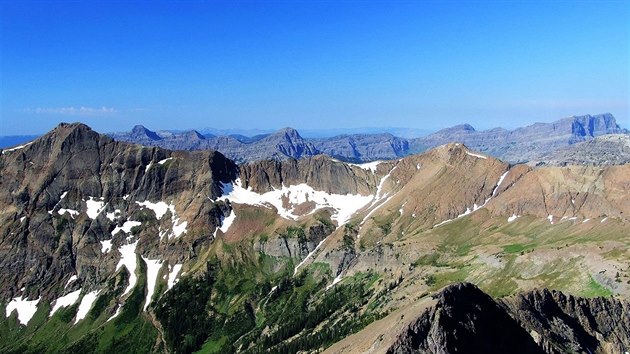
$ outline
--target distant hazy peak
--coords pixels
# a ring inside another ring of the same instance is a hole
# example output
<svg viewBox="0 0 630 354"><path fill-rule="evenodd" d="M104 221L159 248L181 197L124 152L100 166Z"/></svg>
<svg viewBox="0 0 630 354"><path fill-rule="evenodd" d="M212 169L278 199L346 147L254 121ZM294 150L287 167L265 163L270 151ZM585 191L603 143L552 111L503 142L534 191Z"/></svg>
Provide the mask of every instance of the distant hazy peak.
<svg viewBox="0 0 630 354"><path fill-rule="evenodd" d="M134 126L131 132L131 136L135 138L148 138L152 140L160 140L161 138L158 134L148 129L142 125L138 125Z"/></svg>

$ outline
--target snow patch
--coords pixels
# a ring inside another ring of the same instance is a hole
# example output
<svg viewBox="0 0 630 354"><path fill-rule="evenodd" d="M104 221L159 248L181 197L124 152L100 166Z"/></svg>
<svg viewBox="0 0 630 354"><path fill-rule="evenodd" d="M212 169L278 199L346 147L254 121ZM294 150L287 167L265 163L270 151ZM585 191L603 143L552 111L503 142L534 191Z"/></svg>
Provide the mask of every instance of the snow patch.
<svg viewBox="0 0 630 354"><path fill-rule="evenodd" d="M117 272L124 265L130 274L128 279L129 283L122 296L128 294L134 287L137 281L137 277L135 273L137 265L137 262L135 250L138 243L138 241L130 244L120 246L119 251L122 256L117 265L116 270Z"/></svg>
<svg viewBox="0 0 630 354"><path fill-rule="evenodd" d="M27 325L37 310L37 306L41 298L29 301L21 296L13 299L7 304L6 309L6 317L9 317L14 310L16 310L18 314L18 319L21 324Z"/></svg>
<svg viewBox="0 0 630 354"><path fill-rule="evenodd" d="M168 211L169 207L165 202L161 201L162 202L153 203L149 201L140 202L136 201L136 204L147 208L152 210L155 214L157 219L161 219L167 211Z"/></svg>
<svg viewBox="0 0 630 354"><path fill-rule="evenodd" d="M61 215L68 213L72 218L73 219L80 214L79 213L79 212L75 210L70 209L66 209L62 208L58 210L58 214Z"/></svg>
<svg viewBox="0 0 630 354"><path fill-rule="evenodd" d="M508 218L508 223L510 223L514 221L521 216L519 215L514 214Z"/></svg>
<svg viewBox="0 0 630 354"><path fill-rule="evenodd" d="M32 144L34 142L31 142L21 145L8 149L2 150L2 154L5 154L6 152L10 152L14 151L19 150L28 146Z"/></svg>
<svg viewBox="0 0 630 354"><path fill-rule="evenodd" d="M493 190L492 195L493 196L495 196L498 189L501 185L507 175L508 175L509 171L509 170L500 176L500 177L497 183L497 184Z"/></svg>
<svg viewBox="0 0 630 354"><path fill-rule="evenodd" d="M109 318L108 319L106 322L108 322L113 319L115 318L121 313L122 305L118 305L118 306L114 314Z"/></svg>
<svg viewBox="0 0 630 354"><path fill-rule="evenodd" d="M371 171L374 173L375 173L378 165L382 163L382 161L374 161L372 162L360 164L354 164L350 163L349 165L356 166L362 169Z"/></svg>
<svg viewBox="0 0 630 354"><path fill-rule="evenodd" d="M487 157L479 154L472 153L468 151L466 151L466 153L467 155L475 157L481 159L487 159Z"/></svg>
<svg viewBox="0 0 630 354"><path fill-rule="evenodd" d="M173 159L174 158L170 157L159 161L158 164L161 165L162 165L168 161L173 160Z"/></svg>
<svg viewBox="0 0 630 354"><path fill-rule="evenodd" d="M323 240L319 242L317 246L294 268L294 276L296 275L299 268L309 259L313 256L323 243L324 243L325 239L323 239Z"/></svg>
<svg viewBox="0 0 630 354"><path fill-rule="evenodd" d="M141 257L145 262L147 266L147 293L144 307L144 311L146 311L149 305L154 294L156 284L159 271L162 266L162 262L159 260L151 260L147 258Z"/></svg>
<svg viewBox="0 0 630 354"><path fill-rule="evenodd" d="M585 219L585 221L584 219L582 223L585 223L591 220L588 218Z"/></svg>
<svg viewBox="0 0 630 354"><path fill-rule="evenodd" d="M149 201L139 202L136 201L136 204L147 208L152 210L155 214L157 219L161 220L168 210L171 212L172 232L168 236L169 240L173 237L178 237L187 232L187 221L180 222L180 218L177 216L175 208L173 204L168 204L162 201L155 203Z"/></svg>
<svg viewBox="0 0 630 354"><path fill-rule="evenodd" d="M106 218L110 220L111 221L115 221L116 218L120 216L121 212L119 209L117 209L112 212L106 214Z"/></svg>
<svg viewBox="0 0 630 354"><path fill-rule="evenodd" d="M122 231L126 234L130 233L132 228L136 226L140 226L142 222L134 221L125 221L125 223L121 226L116 226L112 232L111 231L112 236L113 236L120 231Z"/></svg>
<svg viewBox="0 0 630 354"><path fill-rule="evenodd" d="M20 219L20 222L23 222L26 218L26 216L22 216Z"/></svg>
<svg viewBox="0 0 630 354"><path fill-rule="evenodd" d="M78 308L74 324L77 324L80 320L84 319L92 307L93 303L96 301L97 297L101 290L95 290L83 296Z"/></svg>
<svg viewBox="0 0 630 354"><path fill-rule="evenodd" d="M171 269L168 275L167 288L166 292L167 291L171 289L177 282L177 277L182 268L182 264L175 264Z"/></svg>
<svg viewBox="0 0 630 354"><path fill-rule="evenodd" d="M225 218L223 218L221 227L219 228L225 235L229 229L236 217L234 210L231 210L229 215Z"/></svg>
<svg viewBox="0 0 630 354"><path fill-rule="evenodd" d="M321 208L330 208L334 209L331 219L337 222L339 226L346 223L354 213L363 207L373 199L373 196L331 194L321 191L317 191L306 184L300 184L273 190L262 194L252 191L250 187L246 189L242 187L242 183L239 177L234 183L227 184L223 184L224 195L217 199L221 200L225 200L229 199L233 203L267 207L272 205L277 211L279 216L291 220L296 220L300 216L294 214L294 207L298 205L309 201L315 203L312 213ZM287 198L291 205L287 209L283 205L283 198Z"/></svg>
<svg viewBox="0 0 630 354"><path fill-rule="evenodd" d="M604 217L600 222L600 223L604 223L608 218L609 217Z"/></svg>
<svg viewBox="0 0 630 354"><path fill-rule="evenodd" d="M79 278L75 275L72 275L67 282L64 288L64 289L68 287L72 282L77 280Z"/></svg>
<svg viewBox="0 0 630 354"><path fill-rule="evenodd" d="M343 278L342 274L337 275L331 284L327 286L326 290L328 290L333 287L343 279Z"/></svg>
<svg viewBox="0 0 630 354"><path fill-rule="evenodd" d="M112 240L102 240L104 241L100 241L101 245L101 252L103 253L107 253L111 250L112 246Z"/></svg>
<svg viewBox="0 0 630 354"><path fill-rule="evenodd" d="M550 224L554 225L552 224L554 224L553 219L553 215L549 214L551 215L548 215L547 220L549 220Z"/></svg>
<svg viewBox="0 0 630 354"><path fill-rule="evenodd" d="M57 311L62 307L67 307L76 303L79 298L81 291L81 289L74 291L67 294L56 299L55 303L48 317L52 317L56 311Z"/></svg>
<svg viewBox="0 0 630 354"><path fill-rule="evenodd" d="M105 203L101 200L97 200L93 197L88 197L90 198L86 201L87 209L86 213L90 219L96 219L99 214L103 211Z"/></svg>

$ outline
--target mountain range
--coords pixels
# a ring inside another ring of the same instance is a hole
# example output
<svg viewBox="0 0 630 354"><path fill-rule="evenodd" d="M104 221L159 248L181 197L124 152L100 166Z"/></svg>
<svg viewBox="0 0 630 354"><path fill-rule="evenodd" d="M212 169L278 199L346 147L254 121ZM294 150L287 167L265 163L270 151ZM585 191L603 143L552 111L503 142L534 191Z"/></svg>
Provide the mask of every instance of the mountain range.
<svg viewBox="0 0 630 354"><path fill-rule="evenodd" d="M378 353L545 352L619 353L629 350L630 240L627 233L630 213L629 165L532 166L508 163L454 141L411 155L385 161L349 163L313 151L321 148L288 129L244 143L228 136L236 155L244 145L260 146L247 152L261 157L239 163L206 146L198 151L174 150L148 145L155 140L175 145L197 140L199 147L214 139L192 132L168 135L137 127L131 133L143 146L96 133L84 124L63 124L32 142L0 151L0 312L0 353L96 353L107 352L224 353L371 352ZM592 137L616 128L608 118L579 118L556 126L557 135L546 140L593 141ZM582 135L566 134L566 126Z"/></svg>
<svg viewBox="0 0 630 354"><path fill-rule="evenodd" d="M287 128L271 133L248 137L241 135L217 136L209 134L203 135L197 131L179 132L154 132L142 126L135 126L131 132L109 134L116 140L180 150L201 150L210 149L220 151L233 161L242 162L269 159L303 158L323 154L345 161L355 163L394 159L425 151L431 148L451 142L461 142L473 149L512 163L530 162L534 163L565 164L580 160L570 157L578 152L571 152L574 145L590 141L599 136L613 134L627 135L628 131L619 127L611 114L568 117L552 123L538 123L511 131L501 128L479 131L467 124L455 126L418 138L407 139L395 136L389 133L371 134L348 134L325 138L303 138L295 129ZM611 150L623 150L623 143L607 140L606 146L599 150L600 144L588 144L591 157L581 162L588 163L608 162L615 163L626 161L629 155L625 152L622 159L607 159L602 155L610 154ZM566 161L561 158L567 156Z"/></svg>

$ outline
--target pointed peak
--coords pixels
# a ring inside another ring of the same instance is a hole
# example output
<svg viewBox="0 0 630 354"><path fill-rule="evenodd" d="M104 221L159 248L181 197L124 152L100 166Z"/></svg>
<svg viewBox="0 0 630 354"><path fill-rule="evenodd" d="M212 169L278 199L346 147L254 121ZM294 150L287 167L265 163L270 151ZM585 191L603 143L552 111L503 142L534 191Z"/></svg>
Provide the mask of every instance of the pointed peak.
<svg viewBox="0 0 630 354"><path fill-rule="evenodd" d="M141 125L135 125L131 131L131 136L135 138L148 138L152 140L161 140L161 137L156 133L146 128L145 126Z"/></svg>

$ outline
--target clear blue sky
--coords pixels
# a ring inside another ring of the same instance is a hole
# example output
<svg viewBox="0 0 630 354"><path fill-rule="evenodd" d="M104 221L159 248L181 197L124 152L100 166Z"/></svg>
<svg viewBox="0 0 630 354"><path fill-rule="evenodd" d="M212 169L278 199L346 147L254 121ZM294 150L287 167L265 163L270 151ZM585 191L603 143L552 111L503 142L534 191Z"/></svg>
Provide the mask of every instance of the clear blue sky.
<svg viewBox="0 0 630 354"><path fill-rule="evenodd" d="M175 1L170 2L90 1L43 1L5 0L0 4L1 36L1 108L0 135L43 133L63 121L83 121L101 132L126 130L139 123L153 129L224 128L313 128L397 126L434 129L467 122L481 129L497 126L514 127L540 121L551 121L570 115L612 112L623 127L628 127L630 1L358 1L215 2Z"/></svg>

